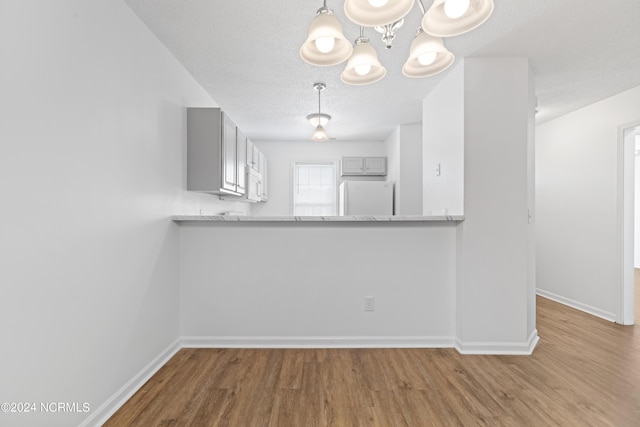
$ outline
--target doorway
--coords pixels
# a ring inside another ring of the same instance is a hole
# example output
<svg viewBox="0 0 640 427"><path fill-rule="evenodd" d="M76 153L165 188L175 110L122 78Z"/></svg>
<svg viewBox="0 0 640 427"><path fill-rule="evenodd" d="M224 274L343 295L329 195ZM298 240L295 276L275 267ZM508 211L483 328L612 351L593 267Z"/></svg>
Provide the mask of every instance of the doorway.
<svg viewBox="0 0 640 427"><path fill-rule="evenodd" d="M640 122L620 127L619 156L619 206L620 218L618 230L621 234L622 250L622 283L620 295L620 316L617 323L628 325L634 325L634 307L635 265L640 266L640 234L637 240L636 235L636 229L640 233L640 221L636 221L636 217L640 215L640 209L636 209L636 204L640 204L640 197L635 197L640 190L639 179L640 173L640 159L636 160L636 153L640 151ZM639 167L635 167L637 162Z"/></svg>

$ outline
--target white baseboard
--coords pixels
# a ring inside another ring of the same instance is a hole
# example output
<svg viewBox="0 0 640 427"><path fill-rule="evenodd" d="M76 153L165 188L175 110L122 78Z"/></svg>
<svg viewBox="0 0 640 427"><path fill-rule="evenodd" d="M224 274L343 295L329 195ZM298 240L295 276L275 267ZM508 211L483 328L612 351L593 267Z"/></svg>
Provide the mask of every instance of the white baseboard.
<svg viewBox="0 0 640 427"><path fill-rule="evenodd" d="M611 322L616 322L617 318L616 314L605 311L579 302L538 288L536 291L537 295L554 301L568 306L573 308L601 318Z"/></svg>
<svg viewBox="0 0 640 427"><path fill-rule="evenodd" d="M489 355L531 355L534 349L539 341L539 337L535 328L528 338L527 342L522 343L516 342L463 342L457 339L455 347L458 352L462 354Z"/></svg>
<svg viewBox="0 0 640 427"><path fill-rule="evenodd" d="M180 339L178 339L164 350L101 406L86 419L78 427L101 426L137 391L163 366L181 349Z"/></svg>
<svg viewBox="0 0 640 427"><path fill-rule="evenodd" d="M182 337L182 348L189 348L450 348L454 346L454 337L434 337L412 336L389 337L385 336L357 337L305 337L299 336L283 337L279 336L271 337L232 336L192 337Z"/></svg>

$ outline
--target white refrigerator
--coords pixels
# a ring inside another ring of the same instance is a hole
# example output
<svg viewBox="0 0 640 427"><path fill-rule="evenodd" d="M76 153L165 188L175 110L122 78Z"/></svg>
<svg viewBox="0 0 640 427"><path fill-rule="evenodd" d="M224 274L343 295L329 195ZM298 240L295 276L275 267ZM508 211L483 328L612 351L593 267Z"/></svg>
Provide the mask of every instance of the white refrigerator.
<svg viewBox="0 0 640 427"><path fill-rule="evenodd" d="M345 181L340 184L339 191L339 216L352 215L393 215L394 184L393 181Z"/></svg>

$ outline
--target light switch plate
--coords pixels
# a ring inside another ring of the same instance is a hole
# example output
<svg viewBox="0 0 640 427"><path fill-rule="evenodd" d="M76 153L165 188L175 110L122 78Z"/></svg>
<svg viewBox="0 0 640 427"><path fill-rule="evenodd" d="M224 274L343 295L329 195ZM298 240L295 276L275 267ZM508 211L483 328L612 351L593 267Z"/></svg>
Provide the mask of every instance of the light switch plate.
<svg viewBox="0 0 640 427"><path fill-rule="evenodd" d="M366 296L364 299L364 310L367 311L374 311L374 297L372 296Z"/></svg>

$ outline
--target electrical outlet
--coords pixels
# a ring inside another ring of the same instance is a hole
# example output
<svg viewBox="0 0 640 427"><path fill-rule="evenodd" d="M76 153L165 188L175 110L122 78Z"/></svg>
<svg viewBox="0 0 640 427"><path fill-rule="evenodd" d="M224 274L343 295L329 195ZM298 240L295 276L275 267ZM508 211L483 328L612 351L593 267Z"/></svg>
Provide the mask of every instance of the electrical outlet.
<svg viewBox="0 0 640 427"><path fill-rule="evenodd" d="M374 311L374 297L372 296L366 296L364 299L364 311Z"/></svg>

